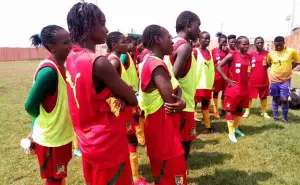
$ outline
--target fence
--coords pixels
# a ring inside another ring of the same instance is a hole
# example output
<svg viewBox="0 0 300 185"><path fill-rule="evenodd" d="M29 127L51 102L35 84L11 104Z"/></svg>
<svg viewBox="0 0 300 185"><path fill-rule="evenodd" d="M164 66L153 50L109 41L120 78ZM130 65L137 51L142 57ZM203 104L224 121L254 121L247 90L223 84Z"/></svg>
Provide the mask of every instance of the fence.
<svg viewBox="0 0 300 185"><path fill-rule="evenodd" d="M42 48L37 48L39 49L33 48L0 48L0 62L15 61L24 61L35 60L39 60L44 59L47 55L48 57L49 53L46 49Z"/></svg>
<svg viewBox="0 0 300 185"><path fill-rule="evenodd" d="M43 60L45 57L49 55L49 53L46 49L42 48L37 48L39 49L33 48L0 48L0 62L17 61ZM296 49L300 54L300 31L299 29L294 31L293 35L289 36L285 38L287 46ZM98 45L96 48L96 53L98 54L102 54L102 55L106 54L106 46L104 45ZM217 45L217 40L212 40L211 43L210 48L216 47ZM270 43L271 49L275 49L272 43Z"/></svg>

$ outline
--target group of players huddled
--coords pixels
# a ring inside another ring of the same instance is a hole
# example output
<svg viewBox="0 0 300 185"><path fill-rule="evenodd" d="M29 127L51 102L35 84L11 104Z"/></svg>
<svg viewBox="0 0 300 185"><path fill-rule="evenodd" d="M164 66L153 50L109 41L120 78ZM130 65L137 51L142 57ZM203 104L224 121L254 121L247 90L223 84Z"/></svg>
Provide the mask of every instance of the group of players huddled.
<svg viewBox="0 0 300 185"><path fill-rule="evenodd" d="M274 39L275 51L269 52L264 49L264 40L261 36L255 39L255 50L249 53L249 39L245 36L238 37L231 35L227 37L219 32L218 37L218 47L210 51L208 47L210 43L210 33L200 30L201 20L195 13L188 11L181 12L176 21L177 36L172 37L166 28L158 25L149 25L143 31L141 44L133 37L125 37L121 32L107 32L105 14L95 4L82 2L74 5L67 15L68 32L60 26L50 25L43 28L40 34L33 35L31 39L34 46L44 46L50 53L49 57L42 61L38 67L34 76L34 82L25 106L26 111L34 118L33 130L30 139L32 139L40 167L41 176L47 185L61 185L66 183L67 167L72 157L72 144L75 130L77 143L82 154L82 159L84 179L88 185L142 185L149 184L139 174L137 148L138 144L144 147L149 159L154 183L158 185L187 185L187 163L192 141L197 137L195 115L197 104L201 102L201 110L205 127L205 133L209 134L218 132L211 126L209 106L214 105L214 117L221 118L218 109L218 96L222 91L222 111L226 117L230 142L237 143L237 137L246 135L239 130L244 107L246 110L244 118L250 115L249 107L252 99L259 97L261 101L262 117L269 119L267 112L267 95L273 96L272 104L274 120L278 120L278 105L282 104L282 120L288 124L288 100L293 61L300 63L300 58L296 51L285 47L284 38L279 36ZM106 43L109 51L106 56L100 56L95 53L95 45ZM266 70L271 66L270 79Z"/></svg>

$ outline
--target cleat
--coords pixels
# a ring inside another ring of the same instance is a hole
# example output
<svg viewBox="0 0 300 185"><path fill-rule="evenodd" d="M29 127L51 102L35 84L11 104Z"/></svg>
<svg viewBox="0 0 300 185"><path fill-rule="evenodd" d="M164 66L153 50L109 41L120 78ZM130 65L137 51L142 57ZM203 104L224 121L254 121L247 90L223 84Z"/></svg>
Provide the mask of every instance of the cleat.
<svg viewBox="0 0 300 185"><path fill-rule="evenodd" d="M260 114L264 117L263 118L267 119L271 119L271 117L266 113L265 113Z"/></svg>
<svg viewBox="0 0 300 185"><path fill-rule="evenodd" d="M219 112L215 112L214 117L219 119L220 117L220 116Z"/></svg>
<svg viewBox="0 0 300 185"><path fill-rule="evenodd" d="M239 130L237 129L236 128L235 133L236 135L242 137L246 135Z"/></svg>
<svg viewBox="0 0 300 185"><path fill-rule="evenodd" d="M231 142L233 143L237 143L237 139L233 133L233 135L229 134L228 136Z"/></svg>
<svg viewBox="0 0 300 185"><path fill-rule="evenodd" d="M248 118L250 114L251 113L246 111L243 115L242 117L244 118Z"/></svg>

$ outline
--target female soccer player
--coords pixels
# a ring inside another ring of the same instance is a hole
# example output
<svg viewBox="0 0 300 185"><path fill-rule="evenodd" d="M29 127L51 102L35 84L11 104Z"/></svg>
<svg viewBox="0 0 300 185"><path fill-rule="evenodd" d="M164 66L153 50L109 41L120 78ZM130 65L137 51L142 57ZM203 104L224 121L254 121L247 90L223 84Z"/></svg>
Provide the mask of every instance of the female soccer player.
<svg viewBox="0 0 300 185"><path fill-rule="evenodd" d="M96 44L104 44L107 37L106 19L104 14L94 3L76 3L68 13L67 21L74 45L67 59L67 66L66 64L68 87L67 85L69 106L72 120L78 139L78 144L82 153L82 157L84 177L87 184L92 185L114 184L115 185L132 185L132 178L126 134L126 128L122 121L118 120L116 116L111 112L111 108L106 101L113 97L117 97L127 105L136 106L137 100L133 91L120 77L111 63L103 56L96 55L95 50Z"/></svg>
<svg viewBox="0 0 300 185"><path fill-rule="evenodd" d="M240 36L237 40L237 45L238 51L233 51L224 58L217 67L217 71L221 74L223 78L227 83L224 95L225 95L223 108L227 111L226 118L228 126L229 134L229 138L231 142L236 143L237 141L235 134L239 136L244 136L244 134L238 129L241 121L241 117L243 113L243 108L248 108L249 104L248 84L249 76L248 78L249 73L248 72L250 65L251 60L251 56L247 53L249 48L249 42L248 38L244 36ZM223 66L229 64L228 77L222 69Z"/></svg>
<svg viewBox="0 0 300 185"><path fill-rule="evenodd" d="M186 103L186 107L180 114L181 124L182 144L185 151L185 158L187 161L189 154L192 141L196 139L196 124L194 118L194 104L195 106L194 97L196 89L196 60L194 56L190 42L190 40L196 40L199 38L200 28L201 22L199 17L195 13L188 11L184 11L177 16L176 24L176 28L177 36L173 40L173 51L170 56L170 60L173 66L173 72L175 77L178 81L180 87L182 91L182 98Z"/></svg>
<svg viewBox="0 0 300 185"><path fill-rule="evenodd" d="M269 94L269 82L267 68L266 60L267 60L268 51L264 50L264 39L261 37L256 37L254 43L256 47L256 50L249 53L252 58L251 63L251 70L249 80L249 98L250 96L249 104L249 108L247 108L243 116L245 118L247 118L250 114L250 110L252 102L252 99L256 99L258 97L260 98L261 106L261 114L264 118L269 119L270 119L269 115L266 113L267 107L267 97Z"/></svg>
<svg viewBox="0 0 300 185"><path fill-rule="evenodd" d="M108 48L111 52L108 56L108 60L111 62L118 72L121 78L125 82L136 92L138 91L138 80L137 76L136 69L129 53L127 53L128 51L126 40L123 34L119 32L112 32L108 34L106 43ZM128 148L129 148L131 168L133 177L134 184L141 185L148 184L143 178L139 176L138 156L137 151L138 140L135 134L136 132L135 127L139 125L139 109L135 106L127 106L124 111L120 113L120 118L119 116L120 121L124 121L124 125L126 125L127 131ZM122 54L129 58L129 62L127 62L127 65L121 62L120 57Z"/></svg>
<svg viewBox="0 0 300 185"><path fill-rule="evenodd" d="M282 119L284 123L288 123L288 110L289 106L288 102L288 98L290 94L290 82L292 74L292 70L293 66L292 65L293 61L299 64L300 62L300 57L298 53L294 49L285 47L285 39L281 36L279 36L274 39L275 51L270 52L267 57L267 63L271 66L270 75L270 83L271 81L270 90L270 94L273 98L272 105L274 120L278 121L278 110L279 102L283 103L282 104Z"/></svg>
<svg viewBox="0 0 300 185"><path fill-rule="evenodd" d="M180 117L179 113L185 108L185 102L175 95L173 88L176 91L175 85L171 83L171 75L167 67L163 61L164 55L170 55L173 51L171 36L165 28L157 25L149 25L143 32L142 40L145 47L150 50L150 54L146 60L139 67L141 71L140 75L141 79L139 91L140 100L139 104L141 108L145 113L146 118L145 125L145 136L148 156L149 156L152 174L156 185L166 185L187 184L186 177L186 164L184 156L184 151L181 144L180 125Z"/></svg>
<svg viewBox="0 0 300 185"><path fill-rule="evenodd" d="M207 48L209 46L210 42L210 35L208 32L204 31L200 33L200 47L196 49L197 57L196 55L197 61L197 70L196 79L198 82L196 87L195 102L196 104L200 102L201 102L201 112L202 112L205 125L205 133L213 133L217 131L211 126L211 124L209 112L209 106L212 95L212 91L214 82L215 70L213 59L211 53Z"/></svg>
<svg viewBox="0 0 300 185"><path fill-rule="evenodd" d="M38 67L35 74L33 87L32 87L28 98L25 104L25 109L35 120L33 127L32 138L34 144L40 168L40 172L41 178L46 179L45 184L48 185L63 185L67 176L67 166L72 157L72 151L73 129L71 120L69 115L69 111L67 99L67 92L65 78L65 69L64 64L71 48L71 42L69 34L66 30L59 26L54 25L50 25L43 28L40 34L36 34L31 37L32 43L36 48L41 45L44 47L50 52L50 56L41 62Z"/></svg>
<svg viewBox="0 0 300 185"><path fill-rule="evenodd" d="M220 92L222 91L222 95L221 100L223 104L224 96L224 92L226 84L226 83L220 74L220 73L217 72L216 68L219 64L220 62L228 53L229 52L227 46L227 36L221 33L217 33L218 41L218 47L213 49L212 52L212 56L214 61L215 67L215 74L214 83L213 94L214 110L214 114L216 118L220 118L220 115L218 109L218 97ZM228 65L224 65L222 69L227 74L228 69Z"/></svg>

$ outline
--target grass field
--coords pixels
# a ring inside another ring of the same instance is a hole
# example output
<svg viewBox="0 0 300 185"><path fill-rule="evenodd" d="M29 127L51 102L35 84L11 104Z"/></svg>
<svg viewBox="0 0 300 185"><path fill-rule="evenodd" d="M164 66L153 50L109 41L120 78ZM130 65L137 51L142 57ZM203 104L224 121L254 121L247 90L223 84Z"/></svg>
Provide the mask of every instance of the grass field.
<svg viewBox="0 0 300 185"><path fill-rule="evenodd" d="M194 185L256 185L260 184L273 185L300 185L300 179L300 115L300 111L291 111L289 113L291 124L285 125L280 122L275 123L271 120L263 120L259 115L258 102L255 101L252 114L249 118L242 121L241 129L246 135L236 144L229 143L226 133L227 131L224 119L217 120L213 120L213 125L215 125L221 134L211 135L199 135L198 140L194 142L192 152L189 161L189 184ZM43 183L39 176L39 170L35 156L29 156L24 154L19 144L21 138L26 136L30 131L30 125L31 119L24 110L24 103L26 99L30 88L32 84L32 77L38 62L17 62L15 63L0 63L0 122L1 126L0 131L0 185L38 185ZM84 184L81 167L81 162L80 158L73 158L69 166L69 171L68 185ZM142 156L140 169L142 174L149 180L151 180L150 170L146 156L143 150L139 150ZM294 87L300 87L300 76L294 75L292 83ZM199 130L203 129L203 125L198 124Z"/></svg>

